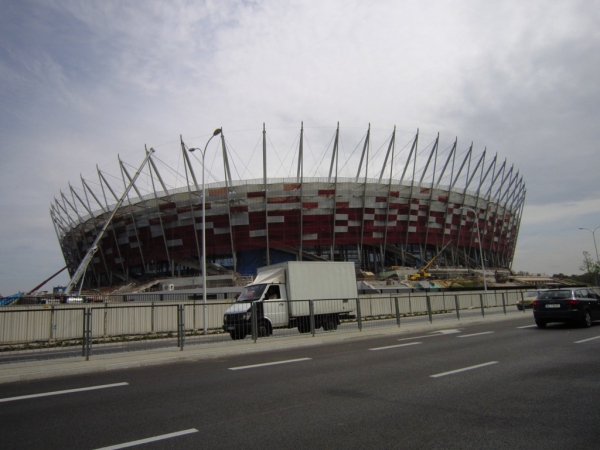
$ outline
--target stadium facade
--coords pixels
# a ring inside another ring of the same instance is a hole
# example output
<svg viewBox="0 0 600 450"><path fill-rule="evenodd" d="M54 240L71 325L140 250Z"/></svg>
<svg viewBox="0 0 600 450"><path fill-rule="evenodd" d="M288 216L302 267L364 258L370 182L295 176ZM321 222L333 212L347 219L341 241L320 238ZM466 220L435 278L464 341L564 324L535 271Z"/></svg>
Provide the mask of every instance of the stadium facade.
<svg viewBox="0 0 600 450"><path fill-rule="evenodd" d="M525 182L513 166L482 153L475 154L472 145L459 154L456 141L442 152L439 148L439 136L424 149L419 150L419 132L410 140L403 151L407 158L398 166L395 128L383 147L382 163L373 176L369 174L371 135L370 127L357 146L362 151L355 177L338 177L339 157L339 125L333 137L328 177L304 177L304 128L299 131L295 177L267 178L266 130L262 126L263 178L235 181L230 174L228 145L222 132L220 136L223 157L224 181L205 184L207 274L227 272L251 275L261 266L289 260L352 261L363 270L378 273L393 267L420 267L437 254L438 266L480 268L482 253L486 267L508 269L512 265L526 193ZM86 271L84 286L91 288L147 279L198 275L202 266L202 189L200 183L202 166L190 159L189 149L181 139L181 150L186 186L168 189L158 170L154 154L147 160L144 187L135 183L98 244L98 248ZM119 201L119 182L111 182L104 172L97 170L98 180L93 183L81 178L81 187L62 192L51 206L50 213L66 263L72 277ZM127 185L133 179L127 167L119 158L122 185Z"/></svg>

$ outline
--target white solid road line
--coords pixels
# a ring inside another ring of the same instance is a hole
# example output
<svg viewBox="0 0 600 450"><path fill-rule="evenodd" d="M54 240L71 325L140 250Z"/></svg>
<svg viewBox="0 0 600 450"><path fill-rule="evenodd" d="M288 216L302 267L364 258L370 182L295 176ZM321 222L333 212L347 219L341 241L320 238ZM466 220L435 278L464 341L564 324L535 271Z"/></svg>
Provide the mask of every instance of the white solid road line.
<svg viewBox="0 0 600 450"><path fill-rule="evenodd" d="M600 336L595 336L597 337L594 337L578 341L573 342L575 343L582 343L590 341L597 339L600 339Z"/></svg>
<svg viewBox="0 0 600 450"><path fill-rule="evenodd" d="M534 325L529 325L525 326L517 327L517 329L523 329L537 327L537 325L533 324Z"/></svg>
<svg viewBox="0 0 600 450"><path fill-rule="evenodd" d="M50 396L81 392L102 389L116 387L125 386L129 384L127 382L118 383L112 384L95 386L86 388L82 388L66 390L35 394L15 397L0 399L0 402L7 402L34 398Z"/></svg>
<svg viewBox="0 0 600 450"><path fill-rule="evenodd" d="M487 331L489 332L484 332L472 334L464 335L457 336L457 338L461 338L470 337L479 336L488 334L492 334L495 332L491 331Z"/></svg>
<svg viewBox="0 0 600 450"><path fill-rule="evenodd" d="M450 334L454 334L459 333L462 331L455 329L450 329L446 330L441 330L429 333L428 335L422 336L415 336L407 338L403 338L397 340L402 341L418 339L444 336Z"/></svg>
<svg viewBox="0 0 600 450"><path fill-rule="evenodd" d="M149 438L133 441L127 443L117 444L112 446L104 447L95 450L113 450L131 447L152 442L168 439L181 436L198 432L198 430L194 428L172 433L171 433Z"/></svg>
<svg viewBox="0 0 600 450"><path fill-rule="evenodd" d="M253 368L257 368L276 365L292 363L306 361L313 359L311 358L301 358L299 359L287 360L268 363L258 364L254 365L242 366L229 368L228 370L236 371L237 370L243 370Z"/></svg>
<svg viewBox="0 0 600 450"><path fill-rule="evenodd" d="M433 375L430 375L430 377L435 378L443 377L444 376L451 375L463 372L480 368L496 364L499 362L497 361L492 361L490 362L477 365L446 372Z"/></svg>
<svg viewBox="0 0 600 450"><path fill-rule="evenodd" d="M410 343L388 346L376 348L371 348L368 350L372 351L375 351L387 349L397 348L402 347L415 345L420 344L422 344L422 342L414 342Z"/></svg>
<svg viewBox="0 0 600 450"><path fill-rule="evenodd" d="M435 337L444 336L440 334L429 334L431 335L417 336L406 338L401 338L397 340L399 341L406 341L411 340L428 338Z"/></svg>

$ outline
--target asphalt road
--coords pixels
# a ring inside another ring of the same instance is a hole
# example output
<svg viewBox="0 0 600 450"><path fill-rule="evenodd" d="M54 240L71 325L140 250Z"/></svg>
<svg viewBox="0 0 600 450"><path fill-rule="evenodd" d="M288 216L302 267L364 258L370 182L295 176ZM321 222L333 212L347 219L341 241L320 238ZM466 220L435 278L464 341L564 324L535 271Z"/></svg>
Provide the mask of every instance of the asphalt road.
<svg viewBox="0 0 600 450"><path fill-rule="evenodd" d="M600 357L600 323L589 329L550 324L544 331L534 327L530 314L514 320L459 326L450 323L447 330L386 336L297 349L223 357L207 360L0 385L0 447L4 449L129 448L122 445L150 449L229 448L352 449L376 448L445 449L596 449L600 447Z"/></svg>

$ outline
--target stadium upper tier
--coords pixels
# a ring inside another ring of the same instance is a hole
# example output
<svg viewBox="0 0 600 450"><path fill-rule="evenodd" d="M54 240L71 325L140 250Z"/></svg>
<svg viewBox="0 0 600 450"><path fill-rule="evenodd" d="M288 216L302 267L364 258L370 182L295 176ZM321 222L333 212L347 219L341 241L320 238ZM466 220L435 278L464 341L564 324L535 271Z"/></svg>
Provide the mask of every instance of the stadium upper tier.
<svg viewBox="0 0 600 450"><path fill-rule="evenodd" d="M406 149L407 157L399 169L394 166L395 132L390 136L378 178L368 177L370 129L361 141L362 152L355 177L337 177L339 128L335 134L328 177L303 177L303 129L298 140L297 177L271 178L266 177L266 142L263 128L263 178L233 181L229 172L229 151L224 135L220 135L223 154L224 181L208 183L205 187L206 258L209 263L208 272L231 271L245 275L255 274L258 267L288 260L338 260L353 261L364 270L378 272L393 266L421 266L437 254L436 264L442 266L481 267L481 252L487 267L511 267L526 193L524 181L514 169L495 157L486 162L486 152L474 157L472 147L458 156L456 142L443 152L438 151L439 137L419 154L417 134ZM181 140L181 151L186 180L185 186L170 189L164 184L153 155L149 158L143 185L150 193L143 193L141 187L133 182L131 193L117 210L85 274L85 284L90 287L120 283L127 280L154 277L196 275L200 272L202 257L202 189L189 157L189 149ZM120 195L99 169L95 191L82 177L80 190L69 185L69 194L62 193L51 206L51 215L66 262L72 276L114 210ZM133 180L125 165L119 160L124 186Z"/></svg>

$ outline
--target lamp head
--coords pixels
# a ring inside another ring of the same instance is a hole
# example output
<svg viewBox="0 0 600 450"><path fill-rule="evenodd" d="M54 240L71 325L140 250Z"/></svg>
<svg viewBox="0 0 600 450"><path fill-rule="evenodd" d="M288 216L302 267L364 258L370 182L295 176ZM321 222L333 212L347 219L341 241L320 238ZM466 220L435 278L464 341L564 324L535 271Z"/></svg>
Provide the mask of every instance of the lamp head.
<svg viewBox="0 0 600 450"><path fill-rule="evenodd" d="M218 135L222 133L222 128L218 128L216 129L215 129L210 139L209 140ZM189 153L190 152L193 152L199 148L188 148Z"/></svg>

